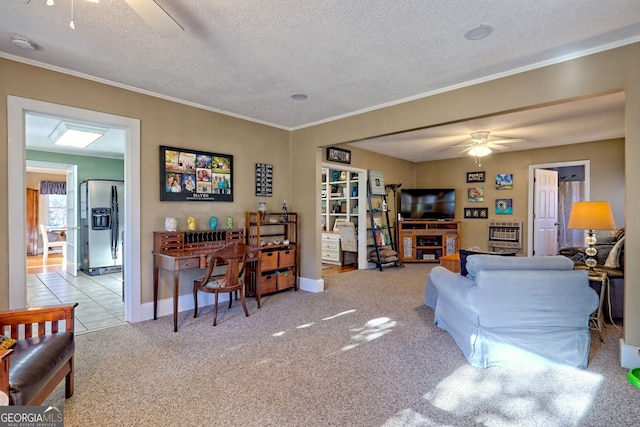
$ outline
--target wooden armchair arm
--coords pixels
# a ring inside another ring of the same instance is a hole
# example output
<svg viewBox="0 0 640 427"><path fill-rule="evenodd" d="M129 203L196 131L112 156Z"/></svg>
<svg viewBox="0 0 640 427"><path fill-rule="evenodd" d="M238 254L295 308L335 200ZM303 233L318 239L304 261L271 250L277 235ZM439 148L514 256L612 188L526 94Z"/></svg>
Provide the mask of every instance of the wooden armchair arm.
<svg viewBox="0 0 640 427"><path fill-rule="evenodd" d="M71 304L11 310L0 312L0 334L5 334L6 327L9 327L11 337L15 339L22 338L28 338L34 336L32 324L38 324L37 335L41 336L46 334L46 326L48 322L51 326L51 332L56 333L59 329L59 322L65 320L65 330L68 332L74 332L74 311L78 303Z"/></svg>
<svg viewBox="0 0 640 427"><path fill-rule="evenodd" d="M9 393L9 373L10 361L9 357L14 350L0 350L0 391L1 391L8 395Z"/></svg>

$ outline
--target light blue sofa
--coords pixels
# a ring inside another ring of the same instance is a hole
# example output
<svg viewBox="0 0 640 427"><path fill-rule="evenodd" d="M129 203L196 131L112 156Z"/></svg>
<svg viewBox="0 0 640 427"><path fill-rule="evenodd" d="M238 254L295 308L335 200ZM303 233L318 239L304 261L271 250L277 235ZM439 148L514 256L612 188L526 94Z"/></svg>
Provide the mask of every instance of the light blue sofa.
<svg viewBox="0 0 640 427"><path fill-rule="evenodd" d="M587 270L573 270L573 262L564 256L534 257L506 257L487 255L472 255L467 258L466 267L469 273L466 277L438 266L430 272L425 291L425 304L435 309L435 323L451 335L470 364L478 367L503 366L565 365L580 368L587 368L590 343L589 316L598 307L598 295L589 285Z"/></svg>

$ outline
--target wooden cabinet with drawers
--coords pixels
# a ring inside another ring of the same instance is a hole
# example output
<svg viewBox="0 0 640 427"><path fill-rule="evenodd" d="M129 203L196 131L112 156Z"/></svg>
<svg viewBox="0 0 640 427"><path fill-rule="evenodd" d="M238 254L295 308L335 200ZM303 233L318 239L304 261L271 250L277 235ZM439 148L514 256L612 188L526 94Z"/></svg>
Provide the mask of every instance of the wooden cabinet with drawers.
<svg viewBox="0 0 640 427"><path fill-rule="evenodd" d="M342 253L340 245L340 236L339 232L323 232L322 235L321 249L322 251L322 263L329 264L342 265Z"/></svg>

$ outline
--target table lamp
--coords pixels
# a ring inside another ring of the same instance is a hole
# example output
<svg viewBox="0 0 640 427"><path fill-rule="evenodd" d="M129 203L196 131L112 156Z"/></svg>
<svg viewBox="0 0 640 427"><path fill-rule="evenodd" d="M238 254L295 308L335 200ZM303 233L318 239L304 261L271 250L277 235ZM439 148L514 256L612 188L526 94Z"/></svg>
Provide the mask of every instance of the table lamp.
<svg viewBox="0 0 640 427"><path fill-rule="evenodd" d="M585 252L587 256L585 263L591 271L597 265L597 261L595 257L597 253L595 246L596 242L595 230L611 230L615 229L615 224L609 202L603 201L584 201L580 202L574 202L571 212L567 228L570 229L576 229L589 230L585 241L588 246Z"/></svg>

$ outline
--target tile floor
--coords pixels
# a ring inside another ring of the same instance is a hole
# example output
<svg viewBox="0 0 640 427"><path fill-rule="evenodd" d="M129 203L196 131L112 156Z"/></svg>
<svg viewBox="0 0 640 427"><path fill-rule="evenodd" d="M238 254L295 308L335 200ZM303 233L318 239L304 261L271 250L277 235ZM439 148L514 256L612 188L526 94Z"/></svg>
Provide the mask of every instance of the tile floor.
<svg viewBox="0 0 640 427"><path fill-rule="evenodd" d="M51 305L78 302L75 312L75 332L80 333L117 325L125 322L124 317L124 303L122 299L122 277L121 273L93 276L89 276L79 271L76 277L69 275L64 271L27 274L27 301L29 306Z"/></svg>

